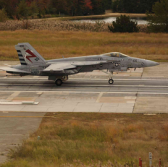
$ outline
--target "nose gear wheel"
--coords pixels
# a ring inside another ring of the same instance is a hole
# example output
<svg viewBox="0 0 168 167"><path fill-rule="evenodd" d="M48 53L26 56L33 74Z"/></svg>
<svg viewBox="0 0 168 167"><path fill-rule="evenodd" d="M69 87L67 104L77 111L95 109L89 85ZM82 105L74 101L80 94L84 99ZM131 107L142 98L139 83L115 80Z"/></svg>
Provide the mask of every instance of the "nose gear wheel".
<svg viewBox="0 0 168 167"><path fill-rule="evenodd" d="M114 80L113 79L109 79L108 83L112 85L114 82Z"/></svg>

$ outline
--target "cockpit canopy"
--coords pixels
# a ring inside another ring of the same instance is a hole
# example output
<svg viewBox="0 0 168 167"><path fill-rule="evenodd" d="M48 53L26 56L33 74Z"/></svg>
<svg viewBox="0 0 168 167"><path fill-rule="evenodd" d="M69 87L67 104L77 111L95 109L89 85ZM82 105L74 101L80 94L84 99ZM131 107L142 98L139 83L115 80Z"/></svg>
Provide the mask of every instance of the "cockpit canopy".
<svg viewBox="0 0 168 167"><path fill-rule="evenodd" d="M118 52L113 52L105 54L105 56L115 57L122 58L128 57L128 56Z"/></svg>

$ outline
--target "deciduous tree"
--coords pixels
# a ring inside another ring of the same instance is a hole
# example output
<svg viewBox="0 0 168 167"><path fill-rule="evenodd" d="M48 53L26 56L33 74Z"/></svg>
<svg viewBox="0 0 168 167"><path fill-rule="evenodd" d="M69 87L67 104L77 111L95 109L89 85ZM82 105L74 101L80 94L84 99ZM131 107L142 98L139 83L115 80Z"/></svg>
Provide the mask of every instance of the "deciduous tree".
<svg viewBox="0 0 168 167"><path fill-rule="evenodd" d="M92 10L94 14L103 14L105 11L104 1L102 0L92 0L92 4L93 8Z"/></svg>
<svg viewBox="0 0 168 167"><path fill-rule="evenodd" d="M32 1L29 5L30 10L29 8L30 13L28 13L32 16L37 15L39 11L39 9L38 9L36 1Z"/></svg>
<svg viewBox="0 0 168 167"><path fill-rule="evenodd" d="M152 5L157 1L159 0L135 0L137 1L133 0L117 0L113 2L112 3L112 10L115 12L119 12L134 13L146 13L147 11L151 12L152 10Z"/></svg>
<svg viewBox="0 0 168 167"><path fill-rule="evenodd" d="M1 0L0 3L1 7L0 5L1 10L3 7L7 13L8 17L13 18L15 18L16 14L17 6L19 2L18 0Z"/></svg>
<svg viewBox="0 0 168 167"><path fill-rule="evenodd" d="M27 18L29 14L29 9L27 4L25 0L21 0L17 8L17 12L18 18L24 17L23 18L27 19Z"/></svg>
<svg viewBox="0 0 168 167"><path fill-rule="evenodd" d="M50 0L37 0L37 4L40 15L45 15L46 11L50 4L51 3Z"/></svg>
<svg viewBox="0 0 168 167"><path fill-rule="evenodd" d="M77 11L78 4L78 0L70 0L72 1L68 1L67 4L68 8L67 9L68 14L73 16L76 15L77 15L77 13L78 9Z"/></svg>
<svg viewBox="0 0 168 167"><path fill-rule="evenodd" d="M81 9L83 9L82 13L85 15L87 15L91 13L93 6L92 8L92 4L91 0L84 0L83 8Z"/></svg>
<svg viewBox="0 0 168 167"><path fill-rule="evenodd" d="M92 4L91 0L85 0L84 3L85 7L91 10L93 7L92 8Z"/></svg>
<svg viewBox="0 0 168 167"><path fill-rule="evenodd" d="M64 13L64 14L68 12L67 4L67 0L52 0L52 2L51 3L53 8L55 8L55 12L58 14Z"/></svg>
<svg viewBox="0 0 168 167"><path fill-rule="evenodd" d="M0 22L5 22L7 19L7 14L5 10L6 9L2 9L1 11L0 9Z"/></svg>

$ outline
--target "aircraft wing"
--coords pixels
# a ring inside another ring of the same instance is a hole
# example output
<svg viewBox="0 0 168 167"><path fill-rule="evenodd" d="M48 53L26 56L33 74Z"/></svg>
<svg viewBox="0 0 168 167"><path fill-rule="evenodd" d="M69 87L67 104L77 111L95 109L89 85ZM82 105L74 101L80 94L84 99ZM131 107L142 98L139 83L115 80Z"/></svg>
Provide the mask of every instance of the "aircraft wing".
<svg viewBox="0 0 168 167"><path fill-rule="evenodd" d="M96 65L104 63L108 63L105 61L81 61L77 62L73 61L75 62L60 62L52 64L42 71L45 72L53 72L51 71L56 72L61 72L65 70L69 70L77 68L79 66L85 66L92 65Z"/></svg>
<svg viewBox="0 0 168 167"><path fill-rule="evenodd" d="M9 67L0 67L0 70L12 73L19 73L20 74L21 73L26 74L30 74L30 72L18 69Z"/></svg>
<svg viewBox="0 0 168 167"><path fill-rule="evenodd" d="M52 71L57 72L61 72L61 71L75 68L77 67L73 65L70 64L72 63L54 63L56 64L51 64L50 66L43 70L43 72L51 72Z"/></svg>
<svg viewBox="0 0 168 167"><path fill-rule="evenodd" d="M82 61L78 62L73 62L72 64L76 66L83 66L92 65L96 65L100 64L107 63L107 61Z"/></svg>

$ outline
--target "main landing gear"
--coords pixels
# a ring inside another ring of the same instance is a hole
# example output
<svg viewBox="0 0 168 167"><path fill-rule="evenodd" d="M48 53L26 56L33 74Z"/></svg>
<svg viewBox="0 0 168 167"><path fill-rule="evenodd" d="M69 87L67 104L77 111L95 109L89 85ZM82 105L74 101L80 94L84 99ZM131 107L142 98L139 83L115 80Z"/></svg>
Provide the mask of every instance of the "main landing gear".
<svg viewBox="0 0 168 167"><path fill-rule="evenodd" d="M64 77L56 78L55 83L57 86L61 86L63 83L64 82L68 80L68 76L62 76Z"/></svg>
<svg viewBox="0 0 168 167"><path fill-rule="evenodd" d="M57 86L61 86L63 82L62 81L61 79L56 79L55 83Z"/></svg>

